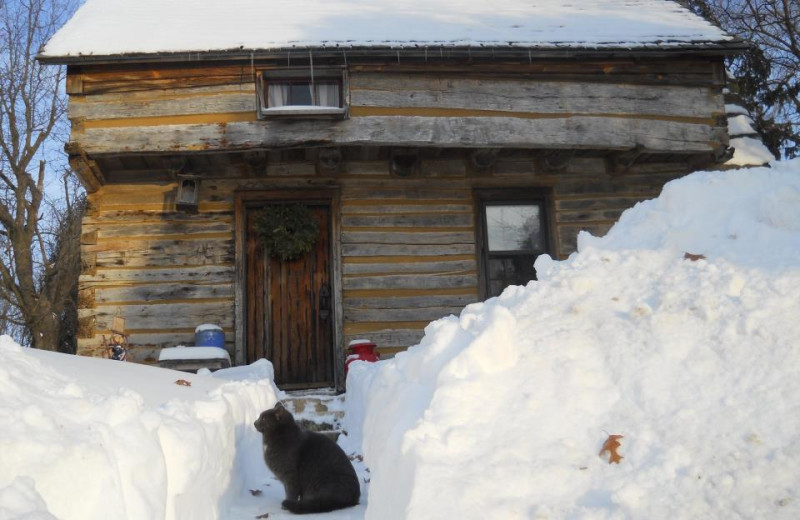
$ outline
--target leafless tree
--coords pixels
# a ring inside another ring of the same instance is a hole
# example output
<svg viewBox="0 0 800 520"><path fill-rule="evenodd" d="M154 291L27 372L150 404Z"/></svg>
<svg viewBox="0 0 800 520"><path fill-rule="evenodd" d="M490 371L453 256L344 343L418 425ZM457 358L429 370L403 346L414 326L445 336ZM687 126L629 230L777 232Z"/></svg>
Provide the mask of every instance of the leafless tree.
<svg viewBox="0 0 800 520"><path fill-rule="evenodd" d="M35 60L36 53L73 10L69 0L0 0L0 256L0 298L9 310L6 317L7 323L22 328L31 346L49 350L58 349L60 321L78 275L78 239L70 240L76 233L70 216L82 207L71 197L52 196L47 184L64 175L60 136L65 124L65 97L62 86L65 73L64 67L43 66Z"/></svg>
<svg viewBox="0 0 800 520"><path fill-rule="evenodd" d="M748 52L731 60L729 66L741 96L756 122L756 127L765 139L765 143L777 155L800 156L800 2L796 0L684 0L684 5L718 25L730 33L753 43L754 47Z"/></svg>

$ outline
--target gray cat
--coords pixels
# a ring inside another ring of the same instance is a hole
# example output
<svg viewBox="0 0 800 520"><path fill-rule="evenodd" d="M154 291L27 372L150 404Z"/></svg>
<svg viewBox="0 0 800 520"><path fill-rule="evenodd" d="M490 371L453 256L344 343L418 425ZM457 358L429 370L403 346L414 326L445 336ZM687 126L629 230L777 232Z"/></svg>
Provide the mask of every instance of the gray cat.
<svg viewBox="0 0 800 520"><path fill-rule="evenodd" d="M283 508L297 514L325 512L357 505L360 497L360 485L352 464L342 449L333 441L324 435L306 430L297 425L291 413L279 402L275 407L262 413L253 426L263 435L264 457L266 464L285 487L286 498L282 503Z"/></svg>

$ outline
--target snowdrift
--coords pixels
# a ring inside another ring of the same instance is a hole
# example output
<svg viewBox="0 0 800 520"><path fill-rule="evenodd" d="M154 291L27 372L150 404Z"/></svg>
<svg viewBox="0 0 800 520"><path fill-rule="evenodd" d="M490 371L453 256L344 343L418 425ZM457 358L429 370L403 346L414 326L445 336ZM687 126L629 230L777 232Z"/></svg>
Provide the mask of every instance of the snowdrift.
<svg viewBox="0 0 800 520"><path fill-rule="evenodd" d="M203 376L109 360L77 357L22 348L5 335L0 343L0 519L15 518L75 520L216 519L242 491L243 483L256 471L264 471L260 458L261 438L251 425L260 412L276 403L277 389L272 382L272 367L265 359L252 365L218 372L219 377ZM174 384L180 379L190 382L191 386Z"/></svg>
<svg viewBox="0 0 800 520"><path fill-rule="evenodd" d="M800 302L800 160L748 171L694 174L668 184L659 198L630 208L606 237L579 236L579 252L559 263L543 256L536 263L539 280L524 287L509 287L502 295L430 324L422 343L391 360L373 364L353 363L348 380L348 425L350 442L361 442L372 477L366 517L371 519L692 518L800 518ZM622 435L619 465L598 455L608 435Z"/></svg>

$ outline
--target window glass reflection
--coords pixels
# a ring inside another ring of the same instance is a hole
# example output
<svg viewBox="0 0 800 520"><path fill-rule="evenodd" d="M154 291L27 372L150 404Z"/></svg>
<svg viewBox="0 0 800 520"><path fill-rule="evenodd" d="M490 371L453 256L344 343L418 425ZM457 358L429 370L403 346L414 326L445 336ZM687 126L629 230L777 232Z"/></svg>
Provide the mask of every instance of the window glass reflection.
<svg viewBox="0 0 800 520"><path fill-rule="evenodd" d="M492 205L486 207L487 234L489 251L530 251L543 249L542 244L542 231L540 225L540 209L538 205Z"/></svg>

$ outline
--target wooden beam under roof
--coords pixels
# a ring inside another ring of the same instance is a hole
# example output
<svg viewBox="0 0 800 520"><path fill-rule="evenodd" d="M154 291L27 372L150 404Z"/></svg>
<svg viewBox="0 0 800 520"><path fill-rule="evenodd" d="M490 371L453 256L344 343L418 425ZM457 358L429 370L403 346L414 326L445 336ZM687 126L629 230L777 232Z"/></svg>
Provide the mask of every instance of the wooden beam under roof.
<svg viewBox="0 0 800 520"><path fill-rule="evenodd" d="M638 145L654 153L697 153L712 152L727 140L725 128L709 124L663 120L584 116L529 119L502 117L423 117L368 116L341 121L318 121L312 120L235 122L224 124L194 124L133 127L90 128L72 134L70 147L78 147L90 155L150 153L174 153L298 148L308 146L349 146L360 145L381 146L483 148L492 147L515 148L628 150Z"/></svg>

